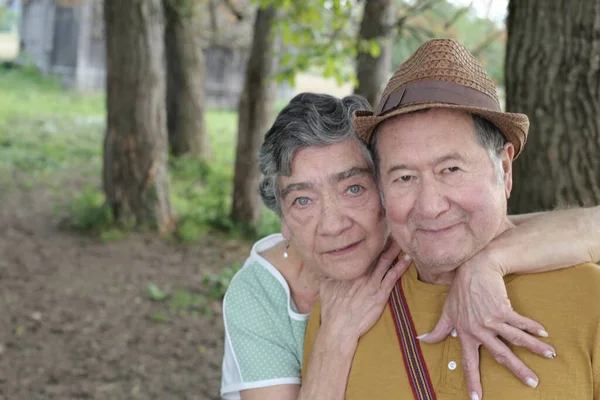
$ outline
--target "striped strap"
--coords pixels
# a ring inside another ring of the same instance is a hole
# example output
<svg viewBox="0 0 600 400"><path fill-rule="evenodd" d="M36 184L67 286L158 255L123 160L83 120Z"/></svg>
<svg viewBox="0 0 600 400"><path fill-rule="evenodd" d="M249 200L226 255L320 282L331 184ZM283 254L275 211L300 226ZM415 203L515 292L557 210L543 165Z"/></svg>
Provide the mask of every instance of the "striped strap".
<svg viewBox="0 0 600 400"><path fill-rule="evenodd" d="M420 344L416 338L416 332L404 294L402 289L401 280L398 280L391 293L389 301L391 311L395 324L397 335L403 355L403 359L413 393L416 400L435 400L436 397L421 349Z"/></svg>

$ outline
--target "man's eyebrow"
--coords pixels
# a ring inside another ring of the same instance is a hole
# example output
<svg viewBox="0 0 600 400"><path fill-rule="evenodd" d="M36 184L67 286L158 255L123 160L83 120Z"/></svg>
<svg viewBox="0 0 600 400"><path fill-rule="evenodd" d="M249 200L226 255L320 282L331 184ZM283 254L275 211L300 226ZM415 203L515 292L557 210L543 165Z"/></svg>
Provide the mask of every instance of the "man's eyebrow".
<svg viewBox="0 0 600 400"><path fill-rule="evenodd" d="M463 160L463 157L456 151L440 157L439 158L434 160L433 165L437 165L447 161L458 160Z"/></svg>
<svg viewBox="0 0 600 400"><path fill-rule="evenodd" d="M457 152L452 152L435 159L430 163L433 165L437 165L444 162L454 160L461 160L464 158ZM388 174L393 172L397 170L409 170L414 168L406 164L397 164L399 165L394 165L389 168L387 172Z"/></svg>
<svg viewBox="0 0 600 400"><path fill-rule="evenodd" d="M344 171L334 174L329 177L329 181L332 183L338 183L343 181L349 178L360 175L372 175L371 169L363 167L353 167Z"/></svg>
<svg viewBox="0 0 600 400"><path fill-rule="evenodd" d="M286 186L286 187L282 189L280 193L280 196L283 200L290 193L294 191L304 190L312 188L312 184L308 182L301 182L297 183L293 183Z"/></svg>

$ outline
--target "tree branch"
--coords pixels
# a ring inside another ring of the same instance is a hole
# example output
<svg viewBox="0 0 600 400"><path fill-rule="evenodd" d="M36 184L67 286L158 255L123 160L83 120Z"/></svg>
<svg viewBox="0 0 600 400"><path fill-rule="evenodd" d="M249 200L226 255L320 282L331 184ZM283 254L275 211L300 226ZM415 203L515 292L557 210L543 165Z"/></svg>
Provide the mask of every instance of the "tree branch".
<svg viewBox="0 0 600 400"><path fill-rule="evenodd" d="M209 0L209 8L211 24L212 33L211 37L211 41L215 42L215 39L218 35L219 30L218 27L217 13L216 9L217 5L216 4L216 0Z"/></svg>
<svg viewBox="0 0 600 400"><path fill-rule="evenodd" d="M472 51L471 52L474 57L478 57L481 52L482 52L498 38L503 32L499 30L494 30Z"/></svg>
<svg viewBox="0 0 600 400"><path fill-rule="evenodd" d="M443 0L427 0L429 1L418 2L416 4L409 7L404 11L402 16L398 17L398 18L390 28L396 28L399 30L403 29L404 25L406 24L407 20L424 12L434 7L436 4L441 2Z"/></svg>
<svg viewBox="0 0 600 400"><path fill-rule="evenodd" d="M444 29L446 30L450 28L460 17L470 10L473 4L472 0L469 5L458 10L456 12L444 25Z"/></svg>
<svg viewBox="0 0 600 400"><path fill-rule="evenodd" d="M245 19L245 15L234 6L231 0L222 0L223 3L227 6L231 13L233 13L235 17L236 17L238 21L241 21Z"/></svg>

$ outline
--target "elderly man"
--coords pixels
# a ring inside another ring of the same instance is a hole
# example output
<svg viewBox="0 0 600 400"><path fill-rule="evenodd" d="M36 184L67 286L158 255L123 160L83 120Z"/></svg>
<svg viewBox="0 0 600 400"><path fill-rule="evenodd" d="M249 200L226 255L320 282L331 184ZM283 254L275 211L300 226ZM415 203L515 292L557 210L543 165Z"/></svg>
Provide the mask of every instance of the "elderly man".
<svg viewBox="0 0 600 400"><path fill-rule="evenodd" d="M527 138L528 120L525 115L501 112L494 85L483 68L464 47L452 40L439 39L426 42L403 64L390 80L375 113L359 111L355 115L355 126L360 136L370 144L376 160L378 177L390 229L395 239L415 262L398 282L390 298L389 305L371 331L362 337L353 361L346 393L346 399L480 399L479 392L468 393L461 365L461 349L456 332L437 344L421 344L416 334L432 331L440 314L453 276L458 267L497 237L506 233L513 227L507 217L507 203L512 187L512 162L522 151ZM557 359L550 364L539 356L509 345L516 355L538 374L539 380L529 379L526 386L516 379L485 350L481 352L480 366L484 397L488 399L600 399L600 270L595 264L585 264L563 270L537 274L505 277L508 293L514 310L541 322L549 333L548 340L555 350L547 352L546 357ZM305 351L309 354L320 313L315 308L308 326Z"/></svg>

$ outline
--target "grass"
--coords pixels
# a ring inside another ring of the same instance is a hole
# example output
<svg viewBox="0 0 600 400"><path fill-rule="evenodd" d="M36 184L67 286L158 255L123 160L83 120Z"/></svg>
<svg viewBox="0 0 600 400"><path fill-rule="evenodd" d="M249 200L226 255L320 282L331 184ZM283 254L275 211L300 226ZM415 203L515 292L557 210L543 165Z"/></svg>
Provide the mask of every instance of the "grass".
<svg viewBox="0 0 600 400"><path fill-rule="evenodd" d="M111 213L103 206L104 198L101 188L102 146L105 128L105 99L102 94L86 95L65 91L58 80L43 76L34 68L0 69L0 187L6 188L0 196L6 195L14 184L26 189L42 186L55 189L57 196L64 200L58 203L56 212L66 217L66 228L96 233L103 242L118 240L126 233L113 224ZM231 201L237 122L237 114L231 111L208 110L206 117L212 152L212 158L203 162L191 157L171 158L168 164L172 205L179 222L175 237L183 243L193 243L215 229L225 230L231 235L239 237L261 236L278 230L277 217L266 211L257 229L251 230L233 225L229 217Z"/></svg>
<svg viewBox="0 0 600 400"><path fill-rule="evenodd" d="M224 269L218 274L205 274L202 281L203 288L209 292L206 294L183 288L163 289L152 283L148 284L147 289L146 298L158 306L148 315L149 319L157 323L164 323L168 322L169 318L174 316L185 317L195 317L202 315L209 317L213 317L215 304L221 301L230 282L234 274L239 270L240 266L236 264L233 267Z"/></svg>

